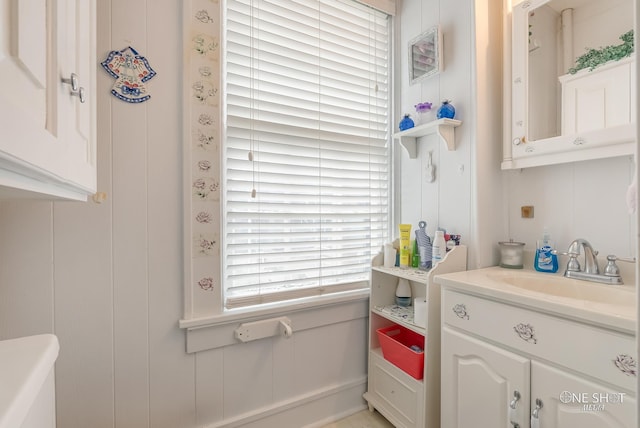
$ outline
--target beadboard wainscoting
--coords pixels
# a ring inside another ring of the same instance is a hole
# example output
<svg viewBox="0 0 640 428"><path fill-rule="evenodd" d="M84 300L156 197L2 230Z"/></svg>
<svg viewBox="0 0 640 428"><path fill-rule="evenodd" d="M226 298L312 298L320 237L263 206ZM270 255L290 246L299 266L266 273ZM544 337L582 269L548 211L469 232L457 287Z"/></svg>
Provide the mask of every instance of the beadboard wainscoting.
<svg viewBox="0 0 640 428"><path fill-rule="evenodd" d="M128 104L109 95L114 79L101 69L97 71L98 191L107 194L103 202L0 201L0 340L46 332L56 334L61 345L55 371L58 428L171 428L222 427L283 428L325 425L365 407L367 320L354 312L350 318L337 320L310 318L321 323L305 329L294 317L292 338L278 336L212 348L207 339L198 352L186 352L186 334L177 321L183 317L182 62L182 0L98 0L97 65L112 51L131 46L147 59L157 74L147 85L151 99L141 104ZM473 96L471 65L470 29L474 28L474 2L452 2L444 0L401 1L398 51L406 55L405 42L421 31L439 23L444 35L444 71L414 87L400 82L400 109L408 112L418 102L451 98L464 125L456 129L456 152L446 152L434 136L424 138L416 160L399 151L396 165L401 172L394 185L405 197L396 202L396 218L414 224L421 219L429 220L431 231L438 225L463 235L463 242L475 243L471 229L499 230L501 239L523 240L530 249L546 224L562 250L573 237L586 237L601 251L627 256L638 232L624 208L624 193L632 175L633 162L627 158L588 162L568 168L546 167L510 172L495 187L504 187L505 200L491 208L500 215L482 220L473 212L474 185L487 189L489 176L477 182L475 156L493 156L499 169L501 138L482 141L489 154L479 153L474 131ZM438 174L434 184L421 179L431 150ZM489 251L482 263L498 257L497 239L480 239ZM520 218L520 205L535 205L535 220ZM235 327L225 332L231 344ZM483 170L499 174L484 163ZM351 304L367 306L366 299ZM406 69L397 74L405 80Z"/></svg>
<svg viewBox="0 0 640 428"><path fill-rule="evenodd" d="M362 395L366 388L367 296L336 306L330 311L285 313L293 320L293 334L291 338L273 337L242 343L232 336L240 320L229 331L225 345L217 348L206 341L199 352L186 352L187 332L178 325L183 316L182 185L182 0L102 0L97 3L97 64L111 52L131 46L147 59L157 74L148 84L149 101L137 104L125 103L109 94L114 80L102 69L97 70L98 148L98 191L107 194L103 203L54 202L18 200L0 201L0 340L41 333L55 333L60 341L60 352L56 367L57 423L60 428L103 428L288 427L327 423L366 408Z"/></svg>

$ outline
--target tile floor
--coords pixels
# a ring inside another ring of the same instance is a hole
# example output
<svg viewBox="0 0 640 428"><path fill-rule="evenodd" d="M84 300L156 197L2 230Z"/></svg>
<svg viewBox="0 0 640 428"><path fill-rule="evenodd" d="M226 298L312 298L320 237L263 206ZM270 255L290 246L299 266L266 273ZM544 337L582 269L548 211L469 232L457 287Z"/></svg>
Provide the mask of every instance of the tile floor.
<svg viewBox="0 0 640 428"><path fill-rule="evenodd" d="M328 425L322 428L393 428L393 425L389 422L381 415L377 411L371 412L367 409L343 419Z"/></svg>

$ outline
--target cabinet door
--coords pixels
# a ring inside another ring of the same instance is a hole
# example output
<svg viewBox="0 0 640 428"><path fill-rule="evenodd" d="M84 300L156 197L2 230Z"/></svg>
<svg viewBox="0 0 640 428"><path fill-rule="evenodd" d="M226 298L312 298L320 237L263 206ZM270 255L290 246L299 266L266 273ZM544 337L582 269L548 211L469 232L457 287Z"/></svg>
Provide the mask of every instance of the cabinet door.
<svg viewBox="0 0 640 428"><path fill-rule="evenodd" d="M95 0L58 0L60 5L65 4L64 8L58 7L58 20L66 22L63 29L64 48L59 51L59 72L61 76L77 75L78 87L84 94L84 102L77 96L70 95L69 85L59 85L59 127L64 136L66 151L65 156L66 165L65 170L67 179L92 193L96 188L95 123L96 92L95 71L96 44L95 35Z"/></svg>
<svg viewBox="0 0 640 428"><path fill-rule="evenodd" d="M538 412L539 426L546 428L630 428L635 427L635 417L636 399L623 391L612 389L587 380L577 376L537 362L533 360L531 376L531 403L534 407L537 399L541 400L542 406Z"/></svg>
<svg viewBox="0 0 640 428"><path fill-rule="evenodd" d="M54 72L57 66L56 52L58 39L55 29L56 11L48 8L46 1L23 1L1 0L0 15L0 26L3 30L0 34L0 116L2 135L0 146L5 155L25 159L32 156L34 162L39 161L44 165L48 157L46 152L37 156L29 151L29 146L36 145L40 148L56 147L58 137L56 117L57 109L57 84Z"/></svg>
<svg viewBox="0 0 640 428"><path fill-rule="evenodd" d="M0 0L0 114L0 185L30 191L77 199L95 190L95 151L89 147L95 147L95 106L93 94L95 81L95 0L22 1ZM72 73L80 75L80 85L86 89L86 100L84 104L73 93L71 83L64 83L62 79L69 79Z"/></svg>
<svg viewBox="0 0 640 428"><path fill-rule="evenodd" d="M529 426L529 392L530 360L457 332L445 326L442 335L441 382L442 389L441 408L441 427L474 428L479 426L497 428L512 428L511 420L522 427ZM515 410L511 413L509 407L516 390L521 397L514 404Z"/></svg>

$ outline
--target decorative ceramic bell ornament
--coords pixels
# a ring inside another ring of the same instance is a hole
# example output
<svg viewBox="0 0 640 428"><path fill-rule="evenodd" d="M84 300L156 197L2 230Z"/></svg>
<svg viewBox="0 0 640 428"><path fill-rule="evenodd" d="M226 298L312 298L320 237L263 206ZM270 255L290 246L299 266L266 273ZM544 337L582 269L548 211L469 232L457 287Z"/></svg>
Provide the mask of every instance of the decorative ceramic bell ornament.
<svg viewBox="0 0 640 428"><path fill-rule="evenodd" d="M444 118L453 119L455 115L455 107L451 104L450 100L443 100L442 105L438 108L437 113L437 118L439 119Z"/></svg>
<svg viewBox="0 0 640 428"><path fill-rule="evenodd" d="M415 125L414 121L411 118L409 114L405 114L403 118L400 122L399 124L399 128L401 131L409 129L414 127Z"/></svg>

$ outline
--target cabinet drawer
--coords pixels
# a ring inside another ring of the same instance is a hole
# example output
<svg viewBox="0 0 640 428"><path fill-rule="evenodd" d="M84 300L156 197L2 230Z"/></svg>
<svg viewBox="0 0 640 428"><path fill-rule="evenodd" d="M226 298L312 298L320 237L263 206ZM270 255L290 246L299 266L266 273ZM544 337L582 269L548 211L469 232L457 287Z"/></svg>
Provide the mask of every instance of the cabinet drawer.
<svg viewBox="0 0 640 428"><path fill-rule="evenodd" d="M416 381L384 359L381 354L372 352L371 357L370 380L372 387L372 392L382 399L399 419L404 421L409 426L417 426L418 406L421 401L423 387L421 382Z"/></svg>
<svg viewBox="0 0 640 428"><path fill-rule="evenodd" d="M552 315L446 289L442 296L442 317L444 323L517 350L561 365L578 372L609 383L629 391L634 391L636 381L635 370L636 353L634 337L565 319ZM627 361L633 358L634 364L631 370Z"/></svg>

